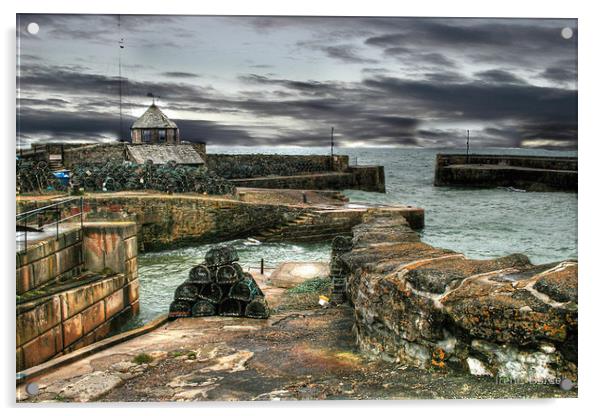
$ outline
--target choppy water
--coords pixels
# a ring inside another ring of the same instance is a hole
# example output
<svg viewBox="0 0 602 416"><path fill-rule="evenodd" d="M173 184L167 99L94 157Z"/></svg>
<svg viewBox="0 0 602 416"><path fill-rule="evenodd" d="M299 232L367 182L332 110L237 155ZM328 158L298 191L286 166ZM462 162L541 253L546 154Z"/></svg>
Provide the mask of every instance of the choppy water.
<svg viewBox="0 0 602 416"><path fill-rule="evenodd" d="M337 149L337 153L350 155L351 161L360 164L384 164L386 173L387 194L379 194L356 191L345 191L352 201L407 204L426 208L426 225L422 233L423 241L436 246L453 249L473 258L488 258L518 252L526 254L537 264L577 257L577 194L554 192L532 193L511 191L505 188L478 190L432 187L436 153L450 151L439 149ZM209 246L193 247L139 255L140 295L141 313L126 326L129 328L140 325L160 314L166 312L176 286L185 279L190 268L201 262ZM285 260L320 260L329 258L328 244L289 244L275 243L251 245L243 241L235 241L235 245L239 251L243 267L258 267L261 257L271 266ZM212 153L271 153L294 154L328 154L328 148L222 148L213 146L207 149ZM524 154L558 156L576 156L576 152L511 149L479 149L478 153Z"/></svg>

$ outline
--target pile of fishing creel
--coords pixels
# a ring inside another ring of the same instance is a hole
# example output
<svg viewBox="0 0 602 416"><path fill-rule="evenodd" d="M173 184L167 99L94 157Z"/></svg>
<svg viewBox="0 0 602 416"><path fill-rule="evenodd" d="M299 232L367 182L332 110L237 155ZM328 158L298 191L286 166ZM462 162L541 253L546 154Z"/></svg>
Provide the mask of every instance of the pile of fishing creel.
<svg viewBox="0 0 602 416"><path fill-rule="evenodd" d="M82 187L87 191L100 191L151 190L170 193L185 193L189 192L221 195L234 193L234 185L203 166L195 167L180 165L173 161L163 164L155 164L149 160L143 164L137 164L129 162L109 161L104 164L78 164L71 171L71 184L76 190Z"/></svg>
<svg viewBox="0 0 602 416"><path fill-rule="evenodd" d="M169 311L169 318L213 316L214 315L243 317L263 319L269 317L269 307L262 292L250 273L245 273L237 262L239 258L235 249L227 246L218 246L209 250L206 254L204 262L192 268L186 281L177 287Z"/></svg>
<svg viewBox="0 0 602 416"><path fill-rule="evenodd" d="M337 304L342 303L346 300L346 283L348 276L349 278L350 271L346 263L342 259L343 255L351 251L353 246L351 237L345 236L338 236L333 239L331 246L332 247L330 263L330 275L332 282L332 301Z"/></svg>
<svg viewBox="0 0 602 416"><path fill-rule="evenodd" d="M46 191L51 191L55 190L62 191L66 190L66 185L62 183L59 179L55 177L52 170L46 161L24 160L20 159L16 161L16 179L17 191L20 193L26 193L33 192L42 193Z"/></svg>

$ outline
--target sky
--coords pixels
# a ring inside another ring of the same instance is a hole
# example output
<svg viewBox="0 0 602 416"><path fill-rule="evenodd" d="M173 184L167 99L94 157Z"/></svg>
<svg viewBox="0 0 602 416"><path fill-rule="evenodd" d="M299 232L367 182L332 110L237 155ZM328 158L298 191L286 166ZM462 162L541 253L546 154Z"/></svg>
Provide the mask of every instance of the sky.
<svg viewBox="0 0 602 416"><path fill-rule="evenodd" d="M334 126L337 146L446 148L464 146L469 129L472 147L514 147L576 150L577 143L577 19L496 19L361 17L299 17L131 15L43 15L17 14L17 147L26 147L35 142L104 142L129 137L129 127L151 104L150 92L157 97L157 105L179 126L181 139L216 145L257 146L329 146L331 130ZM32 21L40 26L36 35L27 31ZM120 123L119 99L120 83L122 92L122 118Z"/></svg>

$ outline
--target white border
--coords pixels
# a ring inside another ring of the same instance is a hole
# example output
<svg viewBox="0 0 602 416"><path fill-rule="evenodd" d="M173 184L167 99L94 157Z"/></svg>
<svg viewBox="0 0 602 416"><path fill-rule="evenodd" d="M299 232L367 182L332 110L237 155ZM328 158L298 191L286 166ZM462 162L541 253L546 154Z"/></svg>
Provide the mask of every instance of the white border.
<svg viewBox="0 0 602 416"><path fill-rule="evenodd" d="M395 414L431 411L447 415L484 415L534 413L575 414L595 406L602 375L600 367L600 316L599 304L601 276L595 261L598 251L597 237L601 232L599 211L601 140L599 121L601 109L598 103L602 96L599 78L602 72L600 62L601 17L593 2L504 0L495 3L480 1L423 1L411 2L374 0L355 3L349 1L305 0L298 2L252 0L248 1L221 0L217 2L112 0L86 2L58 0L26 0L10 4L2 3L3 40L2 91L2 150L3 162L2 189L5 202L2 206L5 234L0 251L5 257L3 279L5 341L2 346L4 360L2 383L3 404L10 407L14 400L14 311L13 282L14 258L12 254L14 202L15 50L15 13L138 13L171 14L345 15L476 17L550 17L579 19L579 173L580 180L579 211L580 315L580 358L579 399L572 400L502 401L463 401L359 402L355 401L253 404L245 403L230 404L212 403L181 406L167 405L129 405L126 412L146 415L170 412L180 414L218 413L257 414L301 414L310 416L337 413L370 415L370 408L376 407L378 412ZM96 405L86 407L10 408L9 413L59 415L75 411L80 415L103 414L120 405Z"/></svg>

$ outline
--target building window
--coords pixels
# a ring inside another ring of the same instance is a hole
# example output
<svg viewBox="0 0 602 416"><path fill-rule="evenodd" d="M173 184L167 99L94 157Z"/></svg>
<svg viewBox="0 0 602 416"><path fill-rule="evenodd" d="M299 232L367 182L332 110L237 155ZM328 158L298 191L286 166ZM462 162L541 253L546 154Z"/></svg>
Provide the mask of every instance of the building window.
<svg viewBox="0 0 602 416"><path fill-rule="evenodd" d="M152 134L151 130L142 130L142 142L145 143L150 143L151 141Z"/></svg>
<svg viewBox="0 0 602 416"><path fill-rule="evenodd" d="M165 143L166 141L166 131L165 129L162 129L158 130L158 142L161 143Z"/></svg>

